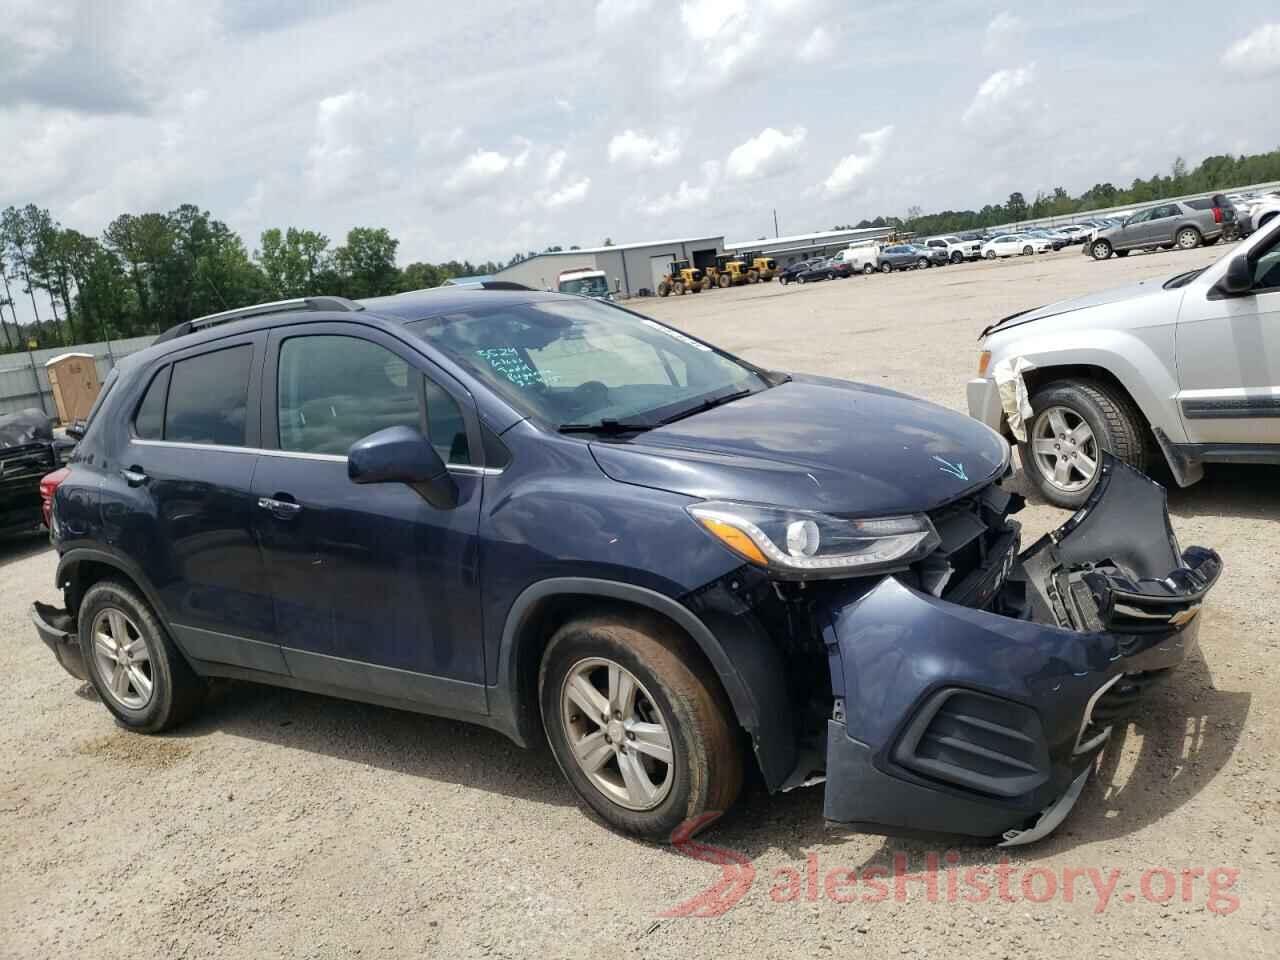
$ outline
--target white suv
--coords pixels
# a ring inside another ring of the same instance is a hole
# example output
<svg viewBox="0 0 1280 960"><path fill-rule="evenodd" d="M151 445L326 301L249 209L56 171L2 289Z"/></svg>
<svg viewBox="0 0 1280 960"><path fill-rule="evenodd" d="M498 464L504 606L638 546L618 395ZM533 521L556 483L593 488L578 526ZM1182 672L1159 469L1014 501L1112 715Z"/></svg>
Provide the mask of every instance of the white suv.
<svg viewBox="0 0 1280 960"><path fill-rule="evenodd" d="M964 240L954 234L932 238L922 241L922 245L926 246L932 249L941 249L946 251L948 255L948 261L953 264L969 260L975 260L980 258L982 244L980 240Z"/></svg>
<svg viewBox="0 0 1280 960"><path fill-rule="evenodd" d="M1013 314L983 330L978 378L968 383L969 414L1017 441L1024 470L1045 498L1061 507L1079 508L1100 478L1101 453L1106 452L1142 470L1163 461L1178 484L1185 487L1201 478L1205 462L1280 463L1280 218L1276 218L1210 266L1182 273L1162 282L1153 280Z"/></svg>
<svg viewBox="0 0 1280 960"><path fill-rule="evenodd" d="M981 245L981 253L984 258L991 259L1002 257L1043 253L1053 249L1052 241L1046 238L1017 234L1005 234L994 237Z"/></svg>

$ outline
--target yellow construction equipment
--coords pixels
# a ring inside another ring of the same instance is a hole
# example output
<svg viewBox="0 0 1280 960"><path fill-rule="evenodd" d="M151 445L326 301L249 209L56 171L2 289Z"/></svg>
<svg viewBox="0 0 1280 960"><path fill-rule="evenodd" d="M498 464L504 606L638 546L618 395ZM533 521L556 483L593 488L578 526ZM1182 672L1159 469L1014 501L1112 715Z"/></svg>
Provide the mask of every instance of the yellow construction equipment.
<svg viewBox="0 0 1280 960"><path fill-rule="evenodd" d="M778 274L777 262L774 258L764 256L758 252L746 253L741 258L745 263L748 276L748 282L753 283L760 281L770 281Z"/></svg>
<svg viewBox="0 0 1280 960"><path fill-rule="evenodd" d="M703 285L706 290L714 286L725 288L734 285L740 285L749 282L748 266L742 259L729 255L721 255L716 257L716 264L707 268L707 278Z"/></svg>
<svg viewBox="0 0 1280 960"><path fill-rule="evenodd" d="M687 292L694 293L700 292L703 288L705 277L704 272L701 268L693 267L688 260L675 260L669 264L667 274L659 283L657 289L658 295L664 297L670 294L681 295Z"/></svg>

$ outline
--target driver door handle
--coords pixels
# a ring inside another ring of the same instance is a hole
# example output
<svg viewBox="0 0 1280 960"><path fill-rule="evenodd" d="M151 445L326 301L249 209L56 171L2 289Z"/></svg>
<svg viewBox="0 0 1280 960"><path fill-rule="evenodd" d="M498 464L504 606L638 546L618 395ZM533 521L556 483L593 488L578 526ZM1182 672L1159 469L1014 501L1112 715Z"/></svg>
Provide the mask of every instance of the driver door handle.
<svg viewBox="0 0 1280 960"><path fill-rule="evenodd" d="M131 487L135 487L143 485L149 482L150 478L140 467L134 466L119 471L122 478L124 478Z"/></svg>
<svg viewBox="0 0 1280 960"><path fill-rule="evenodd" d="M258 500L259 508L266 510L279 519L291 519L301 512L303 506L294 501L261 496Z"/></svg>

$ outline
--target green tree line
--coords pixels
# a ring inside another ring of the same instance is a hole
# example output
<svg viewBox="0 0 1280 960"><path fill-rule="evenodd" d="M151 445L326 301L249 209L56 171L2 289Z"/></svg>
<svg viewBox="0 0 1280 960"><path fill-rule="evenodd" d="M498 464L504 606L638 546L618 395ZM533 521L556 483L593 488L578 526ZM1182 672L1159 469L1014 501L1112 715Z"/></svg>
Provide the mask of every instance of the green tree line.
<svg viewBox="0 0 1280 960"><path fill-rule="evenodd" d="M1029 202L1021 191L1012 193L1005 204L985 205L979 210L948 210L926 214L913 207L905 217L882 216L835 228L842 229L892 226L923 235L952 233L1051 217L1066 217L1088 210L1147 203L1169 197L1226 190L1255 183L1280 181L1280 148L1266 153L1234 157L1227 155L1210 156L1189 171L1182 157L1175 160L1168 175L1157 174L1148 179L1137 178L1125 189L1108 182L1098 183L1074 198L1061 186L1038 192Z"/></svg>
<svg viewBox="0 0 1280 960"><path fill-rule="evenodd" d="M398 242L385 227L354 227L337 246L320 231L295 228L264 230L252 252L237 233L196 205L184 204L166 213L121 214L108 224L100 236L90 236L60 225L47 210L32 204L0 211L0 352L72 344L152 334L194 317L264 301L314 295L339 295L355 299L437 286L452 277L494 273L506 264L452 260L442 263L414 262L402 268L397 265ZM21 323L15 306L18 301L31 319ZM538 253L530 251L507 262L515 262Z"/></svg>

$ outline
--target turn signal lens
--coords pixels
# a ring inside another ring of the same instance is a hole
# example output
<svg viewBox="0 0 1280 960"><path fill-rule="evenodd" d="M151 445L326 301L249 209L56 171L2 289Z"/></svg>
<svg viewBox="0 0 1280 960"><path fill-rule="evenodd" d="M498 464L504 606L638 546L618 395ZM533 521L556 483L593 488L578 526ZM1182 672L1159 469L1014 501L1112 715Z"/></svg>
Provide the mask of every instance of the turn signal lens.
<svg viewBox="0 0 1280 960"><path fill-rule="evenodd" d="M991 360L991 352L985 350L980 352L978 364L978 376L985 377Z"/></svg>
<svg viewBox="0 0 1280 960"><path fill-rule="evenodd" d="M709 531L729 547L750 561L761 566L767 566L768 562L762 551L751 539L746 533L727 523L710 517L698 517L700 523Z"/></svg>

